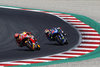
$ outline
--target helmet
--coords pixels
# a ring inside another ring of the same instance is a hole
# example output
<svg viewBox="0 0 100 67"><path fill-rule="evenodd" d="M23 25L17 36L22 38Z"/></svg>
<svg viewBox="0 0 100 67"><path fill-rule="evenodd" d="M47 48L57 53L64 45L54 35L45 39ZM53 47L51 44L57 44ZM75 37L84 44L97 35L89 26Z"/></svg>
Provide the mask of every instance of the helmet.
<svg viewBox="0 0 100 67"><path fill-rule="evenodd" d="M59 29L61 29L61 27L56 28Z"/></svg>
<svg viewBox="0 0 100 67"><path fill-rule="evenodd" d="M45 33L48 33L50 31L47 29L45 29Z"/></svg>
<svg viewBox="0 0 100 67"><path fill-rule="evenodd" d="M15 33L15 36L13 37L17 38L19 35L19 33Z"/></svg>
<svg viewBox="0 0 100 67"><path fill-rule="evenodd" d="M26 34L26 32L21 33L24 34Z"/></svg>

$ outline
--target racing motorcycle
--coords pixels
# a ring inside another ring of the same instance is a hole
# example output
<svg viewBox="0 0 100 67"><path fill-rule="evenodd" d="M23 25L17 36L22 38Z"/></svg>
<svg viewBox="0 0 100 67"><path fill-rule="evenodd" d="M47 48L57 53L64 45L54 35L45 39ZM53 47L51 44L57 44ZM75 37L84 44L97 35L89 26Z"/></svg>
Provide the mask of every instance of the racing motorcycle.
<svg viewBox="0 0 100 67"><path fill-rule="evenodd" d="M65 38L65 35L67 34L59 33L58 30L55 30L52 35L54 36L52 36L53 40L53 41L57 41L58 43L62 45L67 44L68 44L67 38Z"/></svg>
<svg viewBox="0 0 100 67"><path fill-rule="evenodd" d="M22 32L21 34L17 33L16 32L14 36L18 44L16 44L20 47L26 46L31 50L35 50L36 49L40 50L40 46L37 41L37 39L35 39L33 35L32 36L30 32ZM26 36L27 36L27 37L26 38Z"/></svg>

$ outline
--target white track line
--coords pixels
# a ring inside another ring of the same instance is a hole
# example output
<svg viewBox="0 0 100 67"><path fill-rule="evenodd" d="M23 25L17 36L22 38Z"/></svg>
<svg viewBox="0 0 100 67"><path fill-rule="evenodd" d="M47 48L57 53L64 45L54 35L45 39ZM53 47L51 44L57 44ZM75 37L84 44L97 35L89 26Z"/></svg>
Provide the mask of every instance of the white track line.
<svg viewBox="0 0 100 67"><path fill-rule="evenodd" d="M67 51L63 53L88 53L90 52L86 52L74 51Z"/></svg>
<svg viewBox="0 0 100 67"><path fill-rule="evenodd" d="M63 14L61 15L54 15L57 16L64 16L68 17L72 15L68 15L64 14L66 15ZM50 13L49 12L49 14L50 14Z"/></svg>
<svg viewBox="0 0 100 67"><path fill-rule="evenodd" d="M100 40L88 40L82 39L82 42L100 42Z"/></svg>
<svg viewBox="0 0 100 67"><path fill-rule="evenodd" d="M65 19L65 18L68 18L69 19L69 18L75 18L75 17L60 17L60 18ZM58 16L59 17L59 16Z"/></svg>
<svg viewBox="0 0 100 67"><path fill-rule="evenodd" d="M68 22L66 23L73 24L83 24L85 23L73 22Z"/></svg>
<svg viewBox="0 0 100 67"><path fill-rule="evenodd" d="M92 36L86 35L88 36L84 35L81 37L85 38L83 37L92 38L100 38L100 36Z"/></svg>
<svg viewBox="0 0 100 67"><path fill-rule="evenodd" d="M79 33L86 34L99 34L96 32L81 32Z"/></svg>
<svg viewBox="0 0 100 67"><path fill-rule="evenodd" d="M79 27L91 27L88 25L74 25L72 26Z"/></svg>
<svg viewBox="0 0 100 67"><path fill-rule="evenodd" d="M40 57L43 58L49 59L47 58L54 59L66 59L68 58L56 57L45 56L47 57Z"/></svg>
<svg viewBox="0 0 100 67"><path fill-rule="evenodd" d="M0 62L0 64L14 64L23 65L32 64L30 63L24 63L18 62L20 63L16 62Z"/></svg>
<svg viewBox="0 0 100 67"><path fill-rule="evenodd" d="M26 10L29 11L40 12L42 11L40 10Z"/></svg>
<svg viewBox="0 0 100 67"><path fill-rule="evenodd" d="M65 54L55 54L55 56L76 56L74 57L79 56L81 55L77 55Z"/></svg>
<svg viewBox="0 0 100 67"><path fill-rule="evenodd" d="M45 13L52 14L58 16L70 16L72 15L68 15L59 13L47 12L43 12Z"/></svg>
<svg viewBox="0 0 100 67"><path fill-rule="evenodd" d="M72 20L62 19L65 21L81 21L79 20Z"/></svg>
<svg viewBox="0 0 100 67"><path fill-rule="evenodd" d="M92 27L92 29L80 28L76 28L79 30L94 30Z"/></svg>
<svg viewBox="0 0 100 67"><path fill-rule="evenodd" d="M48 60L39 60L31 59L27 59L25 60L19 60L22 61L29 61L38 62L42 61L40 62L51 62Z"/></svg>
<svg viewBox="0 0 100 67"><path fill-rule="evenodd" d="M95 50L95 48L75 48L73 49L84 50Z"/></svg>
<svg viewBox="0 0 100 67"><path fill-rule="evenodd" d="M81 47L81 45L84 46L99 46L99 44L80 44Z"/></svg>
<svg viewBox="0 0 100 67"><path fill-rule="evenodd" d="M9 7L0 6L1 8L5 8L14 9L21 9L21 8Z"/></svg>

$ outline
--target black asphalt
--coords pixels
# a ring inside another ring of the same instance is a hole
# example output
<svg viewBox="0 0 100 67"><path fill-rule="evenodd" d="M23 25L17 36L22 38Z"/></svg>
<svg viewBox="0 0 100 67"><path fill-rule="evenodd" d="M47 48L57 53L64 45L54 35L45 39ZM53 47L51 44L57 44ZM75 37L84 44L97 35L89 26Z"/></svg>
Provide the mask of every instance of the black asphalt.
<svg viewBox="0 0 100 67"><path fill-rule="evenodd" d="M25 59L39 57L45 56L61 52L66 51L74 46L78 43L79 39L79 35L77 31L70 25L66 23L60 19L54 16L48 14L36 12L25 11L23 10L18 10L8 9L0 8L0 62L5 61L10 61L14 60ZM22 31L26 31L31 32L36 36L39 43L41 47L41 50L39 51L29 51L28 48L24 47L22 48L18 47L14 38L14 34L17 32L21 32ZM69 44L67 45L61 46L55 42L52 42L48 41L46 37L45 38L44 30L47 28L58 27L58 26L62 28L64 31L64 32L68 33L68 36L67 36Z"/></svg>

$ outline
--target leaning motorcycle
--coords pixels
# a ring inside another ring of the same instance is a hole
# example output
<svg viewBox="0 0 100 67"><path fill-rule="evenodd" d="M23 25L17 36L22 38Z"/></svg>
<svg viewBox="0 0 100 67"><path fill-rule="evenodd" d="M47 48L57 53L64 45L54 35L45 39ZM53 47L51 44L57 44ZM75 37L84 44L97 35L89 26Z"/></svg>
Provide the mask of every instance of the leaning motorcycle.
<svg viewBox="0 0 100 67"><path fill-rule="evenodd" d="M61 32L60 34L57 30L55 31L54 31L52 35L53 35L53 40L58 42L58 43L62 45L67 44L68 44L67 38L65 38L65 37Z"/></svg>

